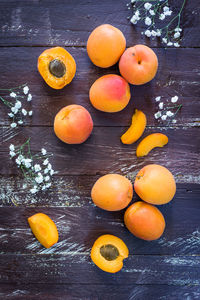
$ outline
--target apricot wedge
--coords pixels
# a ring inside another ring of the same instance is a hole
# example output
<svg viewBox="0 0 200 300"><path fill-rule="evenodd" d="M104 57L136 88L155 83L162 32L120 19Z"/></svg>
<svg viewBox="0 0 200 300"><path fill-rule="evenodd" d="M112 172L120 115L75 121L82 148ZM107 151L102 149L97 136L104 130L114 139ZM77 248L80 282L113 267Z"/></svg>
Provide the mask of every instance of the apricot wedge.
<svg viewBox="0 0 200 300"><path fill-rule="evenodd" d="M140 138L144 131L147 123L145 114L141 111L136 109L134 114L132 117L132 123L128 130L121 136L121 139L122 143L127 144L131 144L138 140Z"/></svg>
<svg viewBox="0 0 200 300"><path fill-rule="evenodd" d="M136 156L139 157L145 156L148 155L149 152L156 147L162 147L168 143L168 137L165 135L161 133L154 133L149 135L142 140L137 147L136 152Z"/></svg>
<svg viewBox="0 0 200 300"><path fill-rule="evenodd" d="M38 240L45 248L49 248L56 243L57 243L58 239L58 232L57 228L55 224L50 217L45 214L41 213L37 213L28 218L28 222L31 229L33 233Z"/></svg>

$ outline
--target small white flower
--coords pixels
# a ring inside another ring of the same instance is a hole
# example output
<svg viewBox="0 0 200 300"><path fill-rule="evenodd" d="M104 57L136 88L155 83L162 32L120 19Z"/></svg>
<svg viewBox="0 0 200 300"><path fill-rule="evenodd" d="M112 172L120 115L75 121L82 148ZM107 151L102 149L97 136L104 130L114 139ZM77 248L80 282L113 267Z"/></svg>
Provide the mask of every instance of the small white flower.
<svg viewBox="0 0 200 300"><path fill-rule="evenodd" d="M162 38L163 43L166 43L167 45L167 38Z"/></svg>
<svg viewBox="0 0 200 300"><path fill-rule="evenodd" d="M175 32L181 32L183 30L181 28L177 27L176 29L175 27Z"/></svg>
<svg viewBox="0 0 200 300"><path fill-rule="evenodd" d="M12 113L8 113L8 116L11 118L15 117L14 116L14 114Z"/></svg>
<svg viewBox="0 0 200 300"><path fill-rule="evenodd" d="M158 28L157 30L157 36L160 37L161 36L161 32Z"/></svg>
<svg viewBox="0 0 200 300"><path fill-rule="evenodd" d="M39 184L43 182L43 177L41 173L38 173L38 175L35 179L35 181Z"/></svg>
<svg viewBox="0 0 200 300"><path fill-rule="evenodd" d="M52 169L52 165L49 163L48 162L48 166L47 166L50 171Z"/></svg>
<svg viewBox="0 0 200 300"><path fill-rule="evenodd" d="M30 159L26 159L23 161L23 165L24 164L26 168L30 168L31 166L31 164L32 160Z"/></svg>
<svg viewBox="0 0 200 300"><path fill-rule="evenodd" d="M131 0L131 3L133 3L137 0Z"/></svg>
<svg viewBox="0 0 200 300"><path fill-rule="evenodd" d="M18 110L15 106L11 108L11 111L15 114L19 113L18 112Z"/></svg>
<svg viewBox="0 0 200 300"><path fill-rule="evenodd" d="M152 30L151 33L151 35L155 37L156 35L157 37L157 32L154 30Z"/></svg>
<svg viewBox="0 0 200 300"><path fill-rule="evenodd" d="M18 158L15 160L17 165L21 165L21 160L19 160Z"/></svg>
<svg viewBox="0 0 200 300"><path fill-rule="evenodd" d="M167 45L168 46L172 46L174 44L172 42L168 42Z"/></svg>
<svg viewBox="0 0 200 300"><path fill-rule="evenodd" d="M32 116L33 112L34 111L29 111L28 114L30 116Z"/></svg>
<svg viewBox="0 0 200 300"><path fill-rule="evenodd" d="M151 22L151 18L147 17L145 19L145 23L147 26L151 25L152 21Z"/></svg>
<svg viewBox="0 0 200 300"><path fill-rule="evenodd" d="M35 164L34 167L35 172L39 172L41 170L41 166L39 164Z"/></svg>
<svg viewBox="0 0 200 300"><path fill-rule="evenodd" d="M149 10L152 6L152 4L151 4L147 2L147 3L144 4L144 8L147 10Z"/></svg>
<svg viewBox="0 0 200 300"><path fill-rule="evenodd" d="M28 94L29 90L28 86L25 86L23 89L23 91L25 95Z"/></svg>
<svg viewBox="0 0 200 300"><path fill-rule="evenodd" d="M150 9L149 11L150 15L154 16L155 14L154 10Z"/></svg>
<svg viewBox="0 0 200 300"><path fill-rule="evenodd" d="M18 159L21 163L24 159L24 156L20 154L18 157Z"/></svg>
<svg viewBox="0 0 200 300"><path fill-rule="evenodd" d="M176 43L174 43L175 48L176 47L180 47L180 45L177 41Z"/></svg>
<svg viewBox="0 0 200 300"><path fill-rule="evenodd" d="M45 179L45 181L49 181L50 180L50 176L46 176Z"/></svg>
<svg viewBox="0 0 200 300"><path fill-rule="evenodd" d="M32 96L29 92L27 99L28 103L29 102L32 100Z"/></svg>
<svg viewBox="0 0 200 300"><path fill-rule="evenodd" d="M38 192L38 190L36 186L35 186L29 191L33 194L36 194L34 193Z"/></svg>
<svg viewBox="0 0 200 300"><path fill-rule="evenodd" d="M12 143L9 147L10 151L15 151L15 147Z"/></svg>
<svg viewBox="0 0 200 300"><path fill-rule="evenodd" d="M10 127L12 128L16 128L17 127L17 123L13 122L14 123L11 123Z"/></svg>
<svg viewBox="0 0 200 300"><path fill-rule="evenodd" d="M49 171L49 169L47 168L44 169L44 174L47 174Z"/></svg>
<svg viewBox="0 0 200 300"><path fill-rule="evenodd" d="M21 103L22 102L18 100L15 104L15 108L20 109L22 105Z"/></svg>
<svg viewBox="0 0 200 300"><path fill-rule="evenodd" d="M159 17L160 20L164 20L165 18L165 14L162 13Z"/></svg>
<svg viewBox="0 0 200 300"><path fill-rule="evenodd" d="M52 168L50 171L50 175L52 176L55 172Z"/></svg>
<svg viewBox="0 0 200 300"><path fill-rule="evenodd" d="M175 96L171 98L171 101L172 103L176 103L178 100L178 96Z"/></svg>
<svg viewBox="0 0 200 300"><path fill-rule="evenodd" d="M16 93L12 92L10 93L10 97L15 98L17 96Z"/></svg>
<svg viewBox="0 0 200 300"><path fill-rule="evenodd" d="M22 125L23 123L22 119L21 121L20 119L18 122L19 125Z"/></svg>
<svg viewBox="0 0 200 300"><path fill-rule="evenodd" d="M168 6L164 6L163 10L164 12L169 11L169 7Z"/></svg>
<svg viewBox="0 0 200 300"><path fill-rule="evenodd" d="M47 183L46 186L46 188L49 188L51 185L51 183Z"/></svg>
<svg viewBox="0 0 200 300"><path fill-rule="evenodd" d="M170 111L167 111L166 114L167 116L171 117L175 114Z"/></svg>
<svg viewBox="0 0 200 300"><path fill-rule="evenodd" d="M27 114L27 110L23 109L22 108L22 113L25 117Z"/></svg>
<svg viewBox="0 0 200 300"><path fill-rule="evenodd" d="M155 98L156 102L160 101L161 97L162 96L159 96Z"/></svg>
<svg viewBox="0 0 200 300"><path fill-rule="evenodd" d="M151 31L150 30L146 30L145 33L145 34L147 37L151 37Z"/></svg>
<svg viewBox="0 0 200 300"><path fill-rule="evenodd" d="M180 32L177 32L174 34L174 38L179 38L180 36Z"/></svg>
<svg viewBox="0 0 200 300"><path fill-rule="evenodd" d="M178 121L174 119L173 121L172 119L172 123L174 123L174 124Z"/></svg>
<svg viewBox="0 0 200 300"><path fill-rule="evenodd" d="M161 117L161 112L159 111L154 114L155 119L157 119Z"/></svg>
<svg viewBox="0 0 200 300"><path fill-rule="evenodd" d="M48 158L43 161L43 165L48 165L49 161Z"/></svg>
<svg viewBox="0 0 200 300"><path fill-rule="evenodd" d="M161 109L162 111L164 104L163 106L163 102L160 102L159 105L159 109Z"/></svg>
<svg viewBox="0 0 200 300"><path fill-rule="evenodd" d="M10 151L10 156L13 157L17 154L13 151Z"/></svg>
<svg viewBox="0 0 200 300"><path fill-rule="evenodd" d="M139 17L140 13L138 9L135 13L135 16L138 17Z"/></svg>
<svg viewBox="0 0 200 300"><path fill-rule="evenodd" d="M163 121L167 119L167 115L163 115L162 117L161 115L161 118Z"/></svg>
<svg viewBox="0 0 200 300"><path fill-rule="evenodd" d="M165 12L164 13L165 16L170 16L172 13L173 12L169 10Z"/></svg>
<svg viewBox="0 0 200 300"><path fill-rule="evenodd" d="M42 155L46 155L47 153L46 149L42 148L41 151Z"/></svg>
<svg viewBox="0 0 200 300"><path fill-rule="evenodd" d="M137 24L137 20L138 22L137 17L138 16L133 15L130 21L132 24Z"/></svg>

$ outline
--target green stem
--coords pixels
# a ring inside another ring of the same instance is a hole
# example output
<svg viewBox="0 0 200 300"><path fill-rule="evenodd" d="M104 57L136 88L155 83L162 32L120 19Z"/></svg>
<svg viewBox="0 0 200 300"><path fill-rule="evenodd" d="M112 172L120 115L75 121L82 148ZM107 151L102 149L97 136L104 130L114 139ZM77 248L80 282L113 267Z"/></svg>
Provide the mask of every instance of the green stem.
<svg viewBox="0 0 200 300"><path fill-rule="evenodd" d="M0 96L0 100L6 105L9 107L12 107L13 106L10 102L5 100L4 98Z"/></svg>
<svg viewBox="0 0 200 300"><path fill-rule="evenodd" d="M9 91L16 90L14 89L19 89L27 85L27 83L24 84L16 87L14 87L9 89L5 89L1 88L0 90Z"/></svg>

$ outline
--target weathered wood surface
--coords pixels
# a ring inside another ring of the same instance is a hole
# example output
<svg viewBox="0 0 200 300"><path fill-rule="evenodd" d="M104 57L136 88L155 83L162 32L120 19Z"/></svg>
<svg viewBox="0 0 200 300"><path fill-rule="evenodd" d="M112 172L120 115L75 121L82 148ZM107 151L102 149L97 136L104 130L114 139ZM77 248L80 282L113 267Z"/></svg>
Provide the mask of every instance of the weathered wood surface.
<svg viewBox="0 0 200 300"><path fill-rule="evenodd" d="M198 69L197 62L199 51L198 49L155 49L158 56L159 64L158 72L155 79L146 85L140 86L131 86L132 97L128 106L123 111L118 113L108 114L98 111L91 106L89 99L89 89L94 81L100 76L111 73L118 73L118 65L108 69L101 69L96 67L90 62L85 48L72 48L68 49L75 58L77 63L77 72L75 77L71 84L62 90L54 90L48 87L37 71L37 59L44 49L40 47L38 48L16 47L8 48L1 48L0 55L0 65L4 65L4 71L1 75L1 86L5 88L10 88L13 82L15 86L27 82L33 97L31 104L34 113L32 118L26 118L26 125L33 125L52 126L55 115L62 107L74 103L82 105L89 110L94 121L95 126L128 126L131 121L131 117L135 108L140 109L145 112L149 126L167 126L168 120L166 122L155 120L154 115L158 110L158 104L155 100L155 96L162 96L165 108L173 106L170 100L172 96L179 95L179 101L175 104L183 104L181 111L176 115L177 125L170 124L170 126L200 126L199 107L200 81L200 73ZM10 121L7 114L9 111L7 107L0 108L0 125L9 125ZM1 91L0 90L0 95L7 95Z"/></svg>
<svg viewBox="0 0 200 300"><path fill-rule="evenodd" d="M158 40L152 41L141 35L141 31L147 26L142 25L132 26L127 18L131 16L132 10L128 10L126 4L131 2L127 0L118 1L108 0L95 1L91 0L67 0L52 1L46 0L45 1L33 0L25 1L1 0L0 7L1 14L0 25L0 44L12 46L15 45L27 45L31 46L35 45L44 46L50 45L75 46L85 46L89 35L92 29L101 24L108 23L120 28L125 35L127 40L127 45L130 46L141 43L144 43L151 46L162 46ZM195 47L200 46L199 27L199 17L200 9L197 1L187 1L181 22L183 25L184 33L181 46L186 47ZM173 1L173 15L182 4L183 0Z"/></svg>

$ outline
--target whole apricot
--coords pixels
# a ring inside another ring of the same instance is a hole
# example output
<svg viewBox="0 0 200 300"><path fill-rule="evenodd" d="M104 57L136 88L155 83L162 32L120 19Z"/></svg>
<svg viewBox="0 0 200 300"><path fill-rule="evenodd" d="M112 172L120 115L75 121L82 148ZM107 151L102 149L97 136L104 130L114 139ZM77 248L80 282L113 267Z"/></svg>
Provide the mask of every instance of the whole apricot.
<svg viewBox="0 0 200 300"><path fill-rule="evenodd" d="M89 94L90 101L93 106L97 109L104 112L109 112L111 113L120 111L126 107L129 102L131 96L130 92L130 88L129 85L125 79L118 75L112 74L108 74L110 75L105 75L97 79L93 84L90 89Z"/></svg>
<svg viewBox="0 0 200 300"><path fill-rule="evenodd" d="M84 142L90 135L92 131L93 127L93 123L92 118L89 112L83 107L79 105L68 105L60 110L57 114L54 121L54 131L57 137L64 142L68 144L79 144Z"/></svg>
<svg viewBox="0 0 200 300"><path fill-rule="evenodd" d="M119 69L122 76L130 83L136 85L141 85L146 83L150 81L155 77L158 67L158 60L156 55L154 51L148 47L144 45L136 45L136 46L128 48L123 54L120 59L119 64Z"/></svg>
<svg viewBox="0 0 200 300"><path fill-rule="evenodd" d="M131 182L125 177L121 175L117 174L108 174L101 177L97 180L93 186L91 193L91 196L94 203L99 207L105 210L112 211L117 211L125 208L130 202L132 198L133 194L133 187Z"/></svg>
<svg viewBox="0 0 200 300"><path fill-rule="evenodd" d="M141 169L136 176L135 182L134 183L134 187L135 191L142 200L149 203L158 205L167 203L172 200L175 194L176 190L176 184L173 176L171 172L166 168L160 165L150 164Z"/></svg>
<svg viewBox="0 0 200 300"><path fill-rule="evenodd" d="M88 55L91 60L95 65L100 67L105 68L109 67L117 63L120 57L124 51L126 47L126 41L124 36L122 32L117 28L109 24L103 24L94 29L90 35L87 42L87 51Z"/></svg>
<svg viewBox="0 0 200 300"><path fill-rule="evenodd" d="M124 220L125 224L129 231L135 235L137 237L141 239L147 240L149 241L158 239L163 234L165 227L165 220L162 214L159 210L159 209L154 206L141 201L138 201L131 205L126 211L124 216Z"/></svg>

